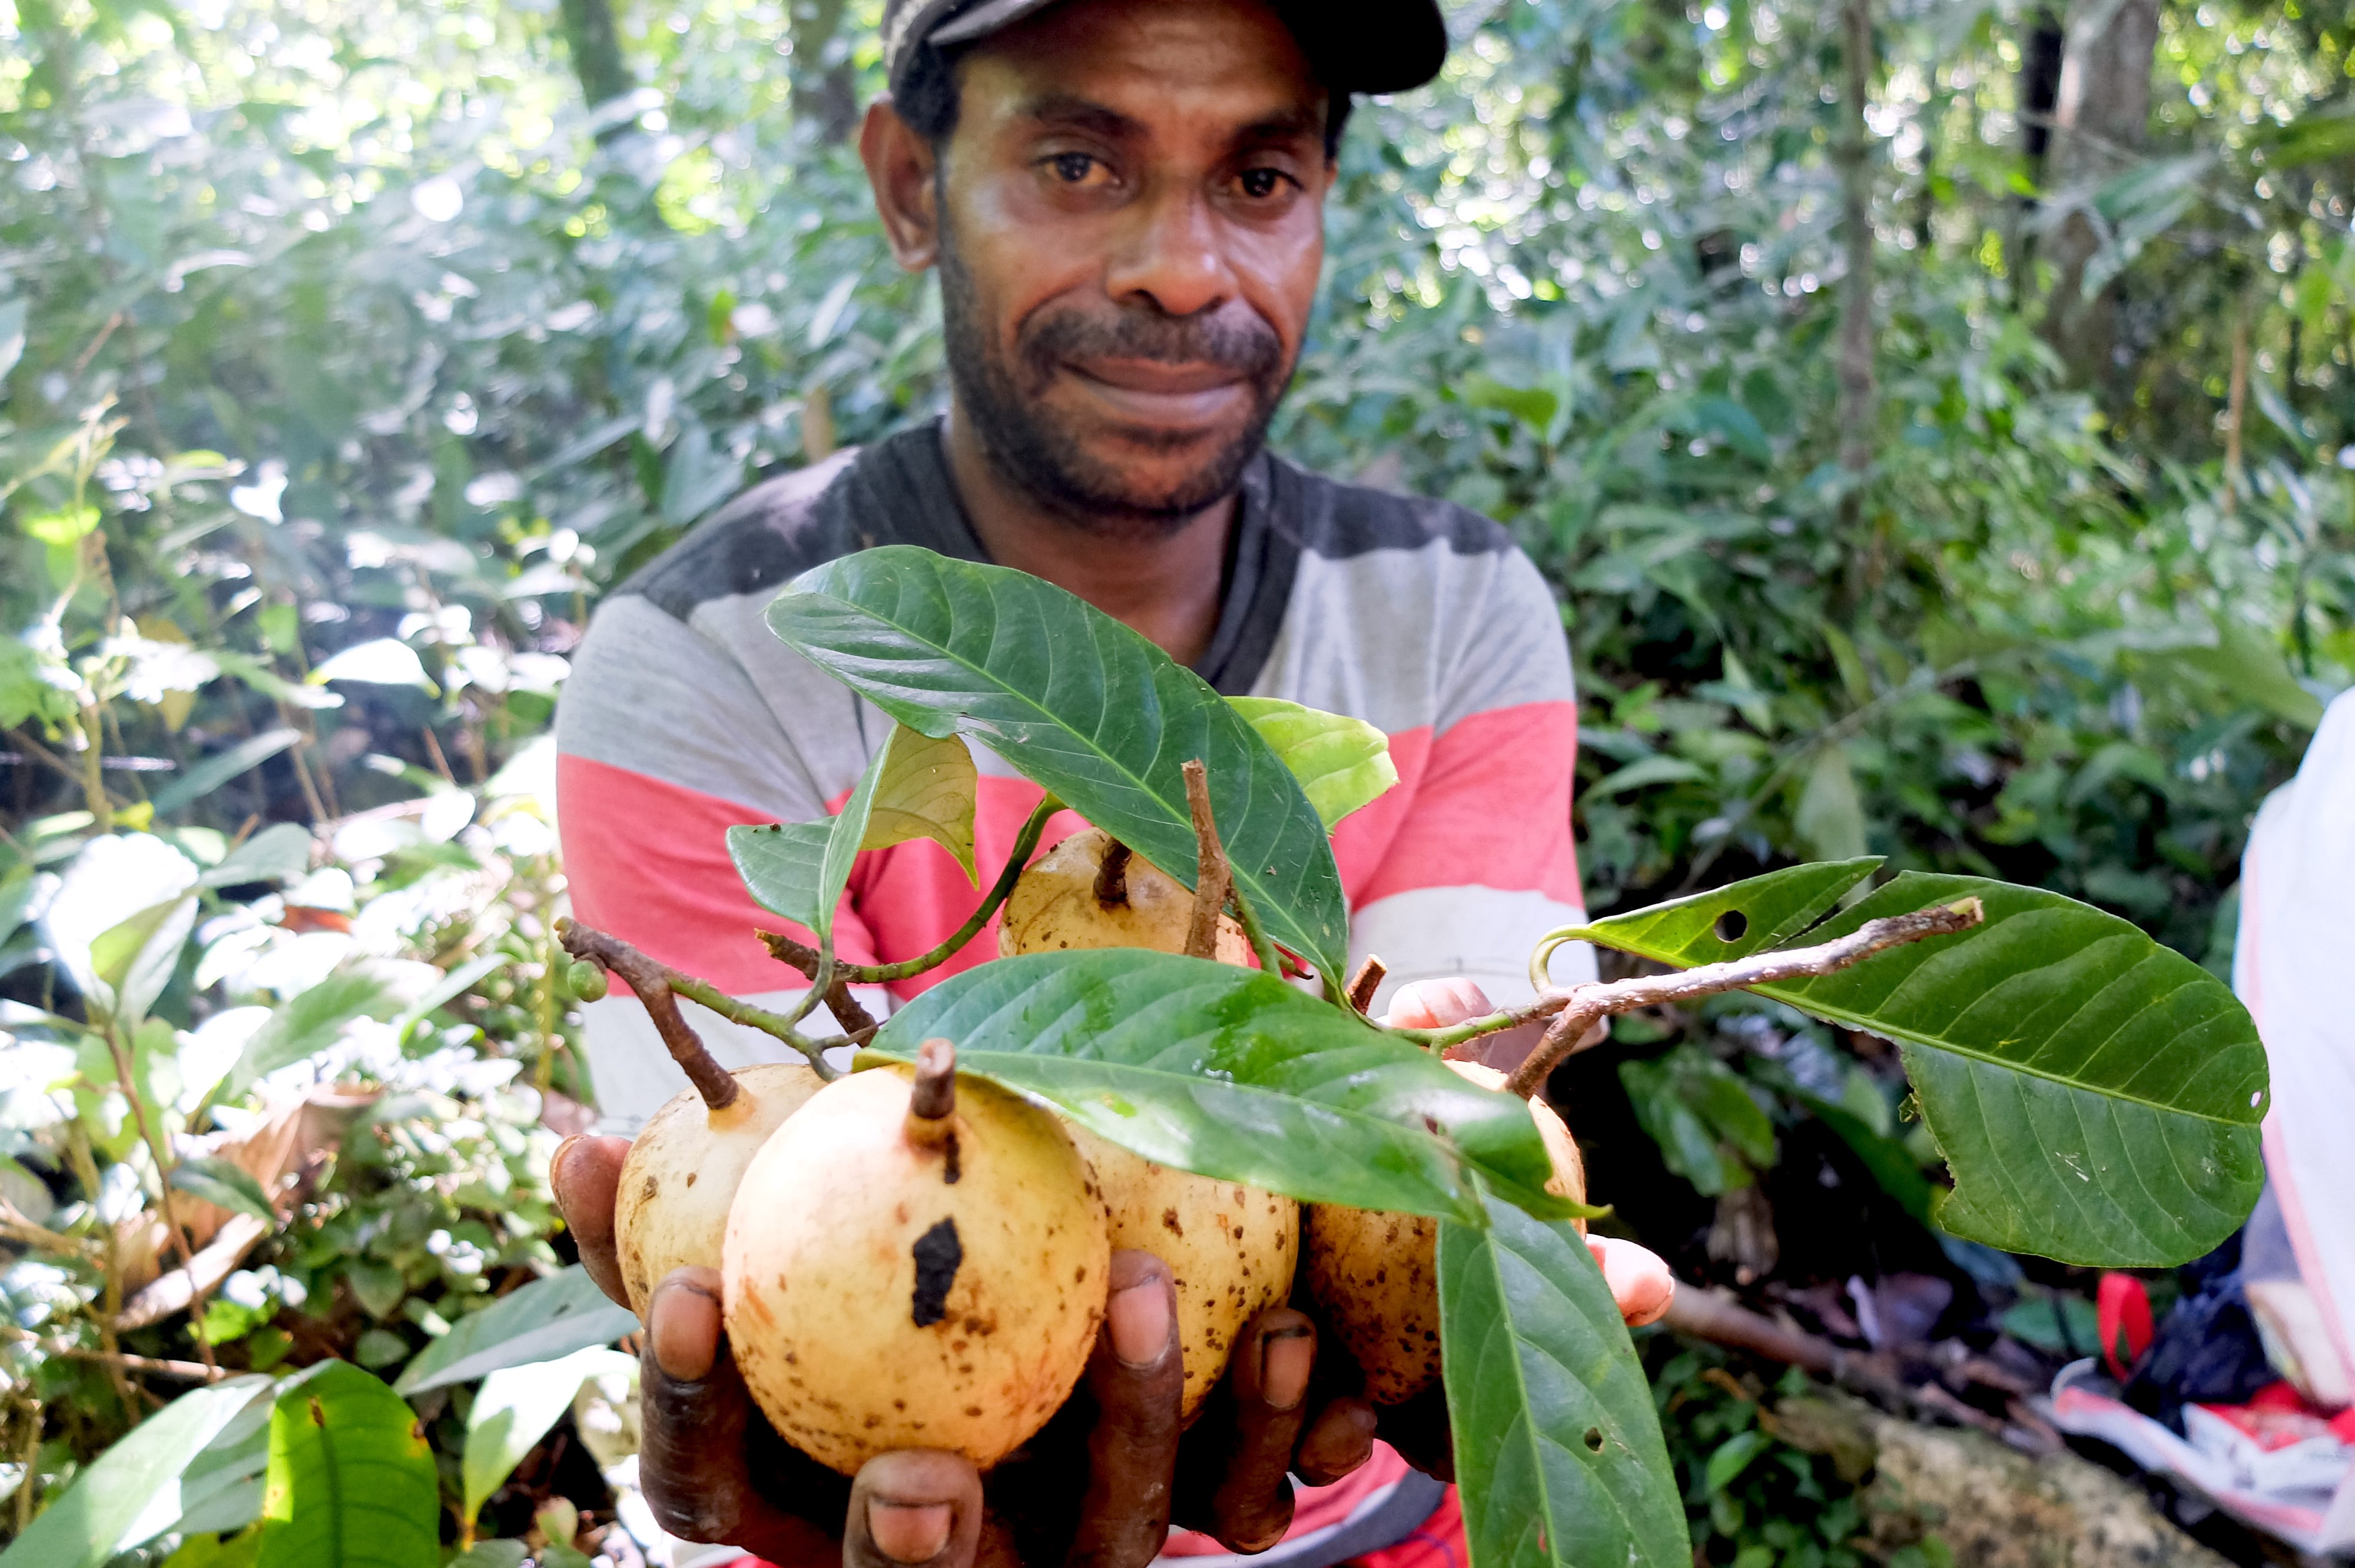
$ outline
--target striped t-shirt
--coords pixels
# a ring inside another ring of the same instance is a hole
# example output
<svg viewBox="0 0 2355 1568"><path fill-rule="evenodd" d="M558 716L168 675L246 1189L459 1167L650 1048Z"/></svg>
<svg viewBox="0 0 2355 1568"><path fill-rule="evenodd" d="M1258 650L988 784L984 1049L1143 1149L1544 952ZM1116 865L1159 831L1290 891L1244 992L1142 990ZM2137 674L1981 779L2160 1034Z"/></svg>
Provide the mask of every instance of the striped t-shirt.
<svg viewBox="0 0 2355 1568"><path fill-rule="evenodd" d="M1570 815L1577 723L1567 646L1556 604L1535 568L1497 524L1455 505L1340 484L1263 453L1246 471L1215 634L1195 669L1220 693L1277 697L1367 720L1387 732L1400 782L1338 826L1333 844L1351 914L1351 963L1375 953L1389 966L1383 994L1414 980L1467 975L1500 1003L1528 996L1527 957L1543 932L1584 918ZM775 640L762 620L765 606L795 574L859 548L907 543L976 562L988 558L957 503L936 421L751 489L606 599L576 654L559 712L559 815L573 914L677 968L773 1008L798 997L803 978L771 957L752 932L782 925L742 889L723 842L729 825L816 820L841 806L892 721ZM860 857L835 926L838 951L851 962L890 962L926 951L963 923L979 896L947 851L924 839ZM685 1083L640 1006L618 991L586 1009L586 1048L605 1130L629 1133ZM975 854L986 886L1042 793L979 746ZM707 1043L731 1066L779 1057L776 1042L689 1009ZM874 1013L996 953L996 920L942 969L864 998ZM1358 1510L1322 1509L1304 1491L1295 1536L1330 1529ZM1557 981L1592 977L1583 948L1557 955ZM1048 846L1082 824L1067 811L1048 826ZM1385 1449L1381 1480L1406 1477ZM1326 1491L1354 1496L1377 1476Z"/></svg>

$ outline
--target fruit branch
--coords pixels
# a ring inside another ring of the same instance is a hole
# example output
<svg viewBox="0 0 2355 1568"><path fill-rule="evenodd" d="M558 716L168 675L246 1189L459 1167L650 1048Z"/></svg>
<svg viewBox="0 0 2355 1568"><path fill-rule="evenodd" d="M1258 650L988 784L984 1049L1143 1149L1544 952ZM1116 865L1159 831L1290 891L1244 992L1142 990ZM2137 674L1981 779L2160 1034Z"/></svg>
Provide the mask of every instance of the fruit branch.
<svg viewBox="0 0 2355 1568"><path fill-rule="evenodd" d="M1197 881L1185 951L1190 957L1215 959L1219 925L1230 895L1235 893L1231 866L1220 841L1208 789L1206 766L1200 759L1189 759L1181 766L1198 850ZM1107 853L1105 863L1109 868L1112 857Z"/></svg>
<svg viewBox="0 0 2355 1568"><path fill-rule="evenodd" d="M1536 1050L1509 1075L1506 1086L1526 1097L1532 1096L1555 1066L1576 1050L1596 1020L1664 1003L1780 981L1834 974L1889 948L1975 927L1985 918L1980 901L1975 897L1866 923L1856 931L1814 947L1761 953L1741 959L1668 973L1546 990L1527 1003L1442 1029L1399 1029L1394 1032L1443 1054L1458 1044L1542 1018L1553 1019Z"/></svg>
<svg viewBox="0 0 2355 1568"><path fill-rule="evenodd" d="M1005 902L1038 845L1050 818L1063 808L1061 802L1050 794L1040 801L1028 819L996 884L962 926L931 950L913 958L888 964L864 965L837 962L834 969L837 983L890 983L923 974L949 959L978 934ZM788 937L764 932L757 934L775 957L815 980L818 961L818 953ZM858 1028L837 1010L836 1017L855 1034ZM826 1000L830 1007L835 1003L831 988Z"/></svg>
<svg viewBox="0 0 2355 1568"><path fill-rule="evenodd" d="M665 966L621 939L566 918L558 927L558 937L567 952L619 976L644 1005L672 1055L712 1110L730 1105L739 1092L735 1078L713 1055L678 1010L676 998L685 997L732 1022L770 1034L800 1053L822 1079L838 1075L823 1059L824 1045L802 1035L783 1017L730 997L712 986Z"/></svg>

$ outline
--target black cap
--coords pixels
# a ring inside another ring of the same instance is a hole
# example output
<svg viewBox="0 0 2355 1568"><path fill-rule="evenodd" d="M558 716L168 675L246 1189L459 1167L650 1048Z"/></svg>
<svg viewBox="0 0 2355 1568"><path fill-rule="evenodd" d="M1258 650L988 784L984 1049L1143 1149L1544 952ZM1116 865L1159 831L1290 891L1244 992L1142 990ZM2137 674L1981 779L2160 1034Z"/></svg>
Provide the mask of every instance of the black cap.
<svg viewBox="0 0 2355 1568"><path fill-rule="evenodd" d="M1327 0L1271 0L1327 86L1336 91L1377 93L1401 91L1423 85L1437 75L1448 48L1448 37L1437 0L1356 0L1345 7ZM1059 0L887 0L880 33L890 84L895 94L903 89L909 69L923 47L954 47L975 42L1043 9Z"/></svg>

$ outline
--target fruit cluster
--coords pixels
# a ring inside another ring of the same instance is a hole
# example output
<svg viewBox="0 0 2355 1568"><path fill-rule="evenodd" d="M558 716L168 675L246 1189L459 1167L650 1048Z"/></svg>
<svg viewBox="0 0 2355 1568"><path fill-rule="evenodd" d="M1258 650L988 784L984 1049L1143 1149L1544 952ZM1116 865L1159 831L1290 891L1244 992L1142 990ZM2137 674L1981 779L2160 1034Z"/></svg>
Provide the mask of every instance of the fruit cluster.
<svg viewBox="0 0 2355 1568"><path fill-rule="evenodd" d="M1183 1414L1190 1420L1224 1372L1231 1348L1252 1318L1291 1298L1299 1261L1314 1307L1362 1368L1369 1398L1399 1404L1427 1389L1441 1371L1433 1220L1323 1205L1302 1207L1289 1197L1155 1164L983 1080L956 1075L953 1042L929 1041L915 1064L859 1072L828 1085L801 1062L741 1068L724 1105L692 1087L664 1107L640 1132L623 1171L615 1217L619 1258L631 1306L643 1316L655 1283L680 1266L719 1267L730 1346L751 1393L780 1435L816 1459L847 1474L892 1448L949 1448L986 1469L1028 1439L1071 1393L1096 1339L1112 1249L1146 1249L1163 1259L1174 1279L1184 1368ZM1007 901L999 942L1002 955L1112 947L1183 951L1195 901L1188 888L1098 829L1066 839L1025 871ZM1537 1100L1529 1107L1554 1165L1554 1194L1583 1202L1580 1157L1558 1117ZM1217 957L1247 966L1252 950L1240 927L1222 916ZM1463 1076L1494 1089L1503 1075L1474 1063L1450 1063Z"/></svg>

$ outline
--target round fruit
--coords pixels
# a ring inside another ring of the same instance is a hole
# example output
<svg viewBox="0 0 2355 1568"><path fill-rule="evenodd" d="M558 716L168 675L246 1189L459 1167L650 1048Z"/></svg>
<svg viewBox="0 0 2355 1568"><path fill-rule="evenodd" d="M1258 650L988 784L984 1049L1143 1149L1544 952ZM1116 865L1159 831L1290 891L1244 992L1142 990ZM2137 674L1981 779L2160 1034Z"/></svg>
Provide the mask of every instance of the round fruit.
<svg viewBox="0 0 2355 1568"><path fill-rule="evenodd" d="M593 963L583 960L575 960L568 966L565 976L567 987L576 998L585 1001L594 1001L603 999L609 992L609 981L604 970Z"/></svg>
<svg viewBox="0 0 2355 1568"><path fill-rule="evenodd" d="M775 1129L824 1086L805 1062L783 1062L740 1068L732 1074L740 1092L729 1106L714 1112L692 1086L666 1102L641 1128L623 1166L614 1213L616 1253L630 1306L644 1320L653 1288L674 1268L695 1266L719 1267L730 1205L747 1166Z"/></svg>
<svg viewBox="0 0 2355 1568"><path fill-rule="evenodd" d="M1185 1372L1181 1414L1189 1423L1225 1370L1236 1338L1252 1319L1289 1298L1298 1249L1299 1206L1294 1200L1239 1183L1220 1181L1161 1166L1074 1126L1071 1132L1105 1201L1111 1246L1147 1250L1161 1258L1173 1276Z"/></svg>
<svg viewBox="0 0 2355 1568"><path fill-rule="evenodd" d="M811 1457L847 1475L881 1452L908 1447L952 1449L986 1469L1029 1437L1066 1399L1088 1360L1102 1316L1109 1266L1103 1202L1062 1126L1054 1118L982 1081L953 1079L953 1054L945 1042L929 1042L915 1082L902 1070L863 1071L828 1086L759 1151L741 1185L723 1244L724 1314L732 1351L754 1399L782 1436Z"/></svg>
<svg viewBox="0 0 2355 1568"><path fill-rule="evenodd" d="M1437 1222L1425 1217L1316 1204L1305 1211L1304 1252L1311 1294L1366 1374L1367 1397L1382 1405L1404 1403L1430 1386L1442 1372L1435 1258ZM1532 1097L1529 1107L1554 1167L1545 1190L1572 1202L1584 1202L1583 1164L1564 1124L1550 1107ZM1478 1064L1449 1060L1445 1065L1485 1088L1502 1089L1507 1075Z"/></svg>
<svg viewBox="0 0 2355 1568"><path fill-rule="evenodd" d="M1000 956L1062 950L1133 947L1174 953L1185 951L1194 897L1189 890L1100 829L1090 829L1061 841L1022 873L1002 912L999 938ZM1215 957L1220 961L1247 966L1252 961L1248 938L1237 921L1221 915ZM1115 857L1112 872L1106 873L1106 855Z"/></svg>

